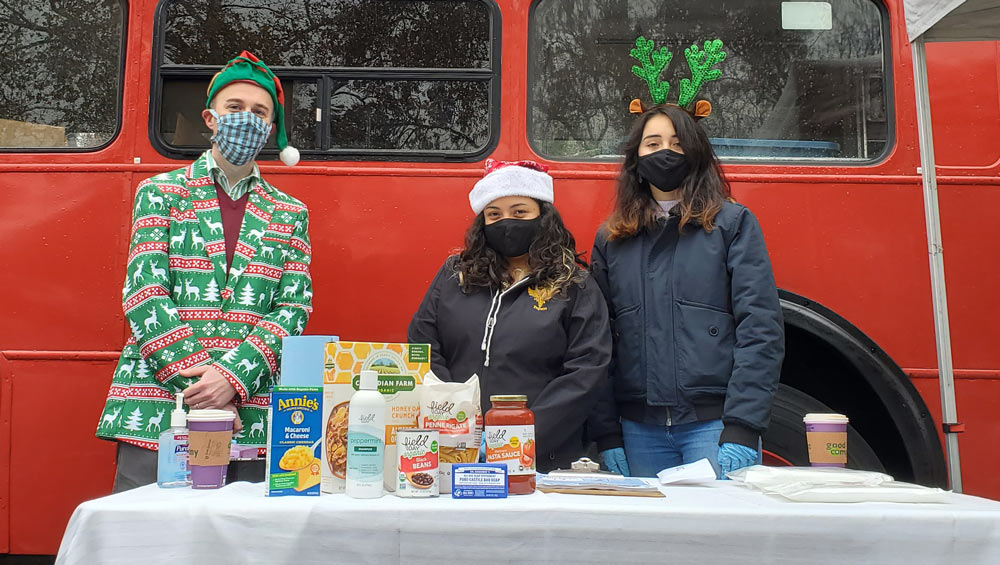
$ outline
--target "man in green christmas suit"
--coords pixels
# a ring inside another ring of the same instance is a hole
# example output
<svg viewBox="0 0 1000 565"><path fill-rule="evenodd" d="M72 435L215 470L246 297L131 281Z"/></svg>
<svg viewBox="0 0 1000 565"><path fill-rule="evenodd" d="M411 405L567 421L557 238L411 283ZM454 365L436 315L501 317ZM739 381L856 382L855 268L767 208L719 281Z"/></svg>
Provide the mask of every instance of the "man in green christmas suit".
<svg viewBox="0 0 1000 565"><path fill-rule="evenodd" d="M156 482L156 451L159 434L168 427L175 393L183 392L185 403L192 408L235 411L237 443L264 451L270 388L277 378L282 336L301 334L311 311L312 288L309 268L311 257L306 206L264 181L254 160L274 128L282 162L294 166L299 153L288 145L284 124L284 94L279 80L262 61L245 51L217 73L210 84L203 117L212 134L212 148L187 167L146 179L137 188L128 262L123 292L123 310L132 333L121 354L97 430L97 437L118 441L115 492ZM253 480L263 480L263 465L236 474L261 473Z"/></svg>

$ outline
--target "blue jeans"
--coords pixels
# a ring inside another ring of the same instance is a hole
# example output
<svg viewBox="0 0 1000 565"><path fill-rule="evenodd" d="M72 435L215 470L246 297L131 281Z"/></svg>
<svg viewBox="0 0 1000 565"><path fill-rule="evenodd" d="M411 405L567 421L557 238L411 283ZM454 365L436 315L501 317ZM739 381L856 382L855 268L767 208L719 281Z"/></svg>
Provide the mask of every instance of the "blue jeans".
<svg viewBox="0 0 1000 565"><path fill-rule="evenodd" d="M658 472L665 469L707 458L719 476L718 458L719 441L723 426L722 420L709 420L670 426L645 424L622 418L622 427L624 447L631 477L655 477Z"/></svg>

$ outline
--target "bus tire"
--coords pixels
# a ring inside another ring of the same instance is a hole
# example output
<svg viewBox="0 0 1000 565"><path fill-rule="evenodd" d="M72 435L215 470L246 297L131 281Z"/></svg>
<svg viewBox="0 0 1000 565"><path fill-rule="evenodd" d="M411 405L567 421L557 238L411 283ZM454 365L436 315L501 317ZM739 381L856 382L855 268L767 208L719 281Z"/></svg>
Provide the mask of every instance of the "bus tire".
<svg viewBox="0 0 1000 565"><path fill-rule="evenodd" d="M855 431L863 437L888 474L899 480L932 487L947 487L947 469L939 434L939 425L911 379L882 348L857 327L840 315L812 299L784 290L778 290L785 324L785 350L780 381L837 412L848 416ZM855 451L855 456L862 457L862 453Z"/></svg>
<svg viewBox="0 0 1000 565"><path fill-rule="evenodd" d="M834 411L818 400L796 389L780 383L773 402L770 423L762 440L764 450L772 453L796 466L809 466L808 451L803 418L806 413L830 413ZM848 468L884 472L884 467L875 452L853 426L848 425Z"/></svg>

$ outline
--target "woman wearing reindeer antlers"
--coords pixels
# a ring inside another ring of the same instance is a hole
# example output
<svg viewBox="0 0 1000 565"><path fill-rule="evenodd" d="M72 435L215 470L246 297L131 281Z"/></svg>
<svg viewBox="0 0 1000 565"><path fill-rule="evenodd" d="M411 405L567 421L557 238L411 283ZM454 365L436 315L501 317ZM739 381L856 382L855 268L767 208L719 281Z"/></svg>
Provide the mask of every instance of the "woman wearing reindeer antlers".
<svg viewBox="0 0 1000 565"><path fill-rule="evenodd" d="M608 468L636 476L653 476L663 469L708 458L720 475L760 462L760 437L767 426L784 352L783 323L773 276L761 228L751 212L731 199L730 190L707 136L698 121L712 113L708 101L695 99L701 86L722 74L712 67L726 59L721 40L706 41L702 50L695 44L684 51L692 77L681 81L678 104L666 103L669 85L658 78L671 59L669 51L640 36L630 54L641 62L631 70L646 81L655 106L648 107L634 99L629 110L638 116L625 145L614 210L597 234L592 255L592 271L608 302L615 343L610 390L592 424L599 436L620 428L624 448L605 449L601 454Z"/></svg>

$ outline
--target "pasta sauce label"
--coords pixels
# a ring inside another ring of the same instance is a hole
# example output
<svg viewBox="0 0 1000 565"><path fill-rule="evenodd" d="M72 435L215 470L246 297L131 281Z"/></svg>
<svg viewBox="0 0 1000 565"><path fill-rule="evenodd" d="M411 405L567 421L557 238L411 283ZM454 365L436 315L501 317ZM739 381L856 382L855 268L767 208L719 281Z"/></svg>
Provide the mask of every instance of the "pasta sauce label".
<svg viewBox="0 0 1000 565"><path fill-rule="evenodd" d="M531 475L535 473L535 442L533 425L507 425L503 426L485 426L486 452L486 463L505 463L508 470L508 476L515 475Z"/></svg>

